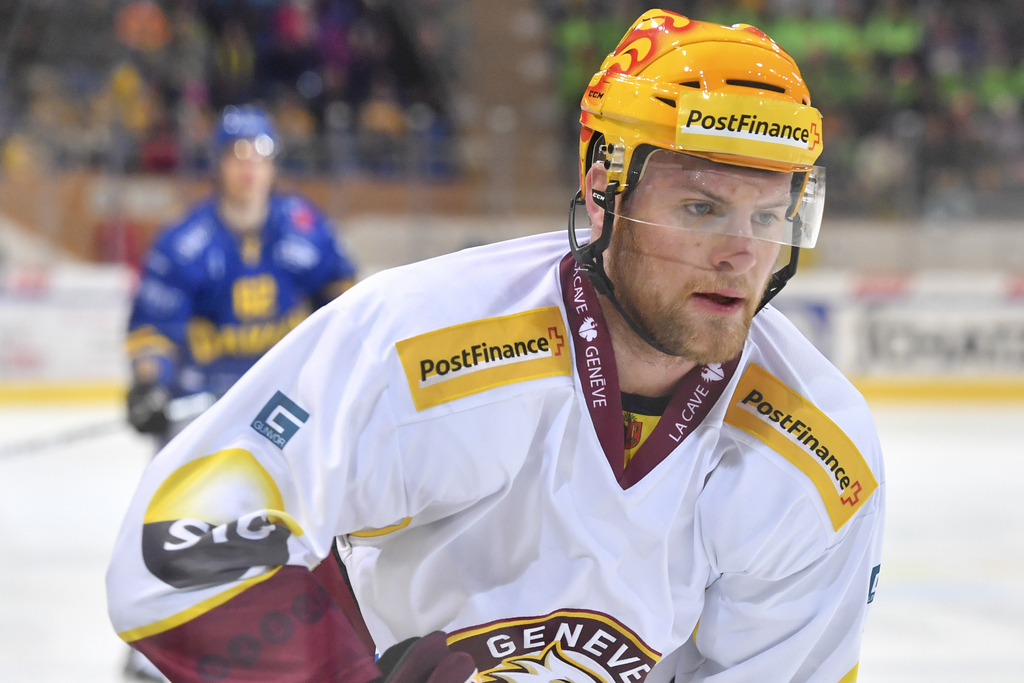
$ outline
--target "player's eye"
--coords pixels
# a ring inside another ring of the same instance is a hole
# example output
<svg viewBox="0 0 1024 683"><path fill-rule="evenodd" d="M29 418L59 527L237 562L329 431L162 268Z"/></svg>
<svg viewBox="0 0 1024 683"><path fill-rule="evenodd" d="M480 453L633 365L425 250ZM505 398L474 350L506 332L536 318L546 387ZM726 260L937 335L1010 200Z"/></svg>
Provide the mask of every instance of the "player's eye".
<svg viewBox="0 0 1024 683"><path fill-rule="evenodd" d="M713 208L711 204L707 202L691 202L684 205L685 210L694 215L701 216L707 216L713 213Z"/></svg>
<svg viewBox="0 0 1024 683"><path fill-rule="evenodd" d="M752 216L752 221L756 226L763 227L768 227L773 225L780 218L777 212L764 211L756 213Z"/></svg>

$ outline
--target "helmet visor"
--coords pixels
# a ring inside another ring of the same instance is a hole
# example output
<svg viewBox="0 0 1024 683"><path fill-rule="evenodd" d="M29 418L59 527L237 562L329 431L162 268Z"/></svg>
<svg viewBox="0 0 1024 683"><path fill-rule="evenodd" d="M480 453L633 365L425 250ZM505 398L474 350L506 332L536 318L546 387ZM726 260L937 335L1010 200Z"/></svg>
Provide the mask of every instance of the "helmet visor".
<svg viewBox="0 0 1024 683"><path fill-rule="evenodd" d="M229 148L232 155L241 160L247 160L266 159L273 158L276 154L277 150L273 140L269 135L261 134L252 139L244 138L239 138L234 141Z"/></svg>
<svg viewBox="0 0 1024 683"><path fill-rule="evenodd" d="M814 247L820 227L825 197L825 168L816 166L807 172L777 172L723 164L661 148L653 151L646 159L638 180L617 205L616 216L624 220L662 227L751 238L786 245L808 248Z"/></svg>

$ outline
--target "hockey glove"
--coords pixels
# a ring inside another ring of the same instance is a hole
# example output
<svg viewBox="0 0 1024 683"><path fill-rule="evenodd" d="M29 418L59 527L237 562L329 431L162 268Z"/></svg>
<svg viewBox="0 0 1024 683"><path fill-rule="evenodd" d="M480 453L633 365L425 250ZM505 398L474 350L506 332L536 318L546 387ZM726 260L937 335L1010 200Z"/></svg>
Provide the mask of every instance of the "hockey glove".
<svg viewBox="0 0 1024 683"><path fill-rule="evenodd" d="M377 665L383 675L373 683L468 683L480 680L475 664L471 656L462 652L453 652L448 648L445 633L436 631L421 638L410 638L389 648L377 661Z"/></svg>
<svg viewBox="0 0 1024 683"><path fill-rule="evenodd" d="M132 426L141 433L161 435L166 433L170 424L166 411L167 406L170 400L170 393L163 387L156 384L135 384L130 389L127 397L128 419Z"/></svg>

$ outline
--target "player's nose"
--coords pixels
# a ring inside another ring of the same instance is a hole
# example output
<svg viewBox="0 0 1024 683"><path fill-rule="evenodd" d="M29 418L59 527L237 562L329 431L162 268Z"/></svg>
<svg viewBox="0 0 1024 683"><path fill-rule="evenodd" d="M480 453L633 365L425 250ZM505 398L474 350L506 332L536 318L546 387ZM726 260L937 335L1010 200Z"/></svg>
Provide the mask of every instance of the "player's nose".
<svg viewBox="0 0 1024 683"><path fill-rule="evenodd" d="M718 234L711 242L711 249L709 253L710 264L714 270L721 272L744 273L752 269L756 262L756 257L754 249L755 239L748 235Z"/></svg>

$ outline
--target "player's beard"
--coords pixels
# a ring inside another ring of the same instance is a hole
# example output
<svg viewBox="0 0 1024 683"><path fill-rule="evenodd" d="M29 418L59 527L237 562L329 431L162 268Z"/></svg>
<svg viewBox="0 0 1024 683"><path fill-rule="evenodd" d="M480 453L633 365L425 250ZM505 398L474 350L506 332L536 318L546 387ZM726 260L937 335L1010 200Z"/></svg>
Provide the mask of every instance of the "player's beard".
<svg viewBox="0 0 1024 683"><path fill-rule="evenodd" d="M699 364L724 363L739 355L747 338L752 320L767 284L753 286L747 278L696 270L693 278L670 289L659 289L655 284L654 269L651 257L640 253L636 225L620 225L616 228L610 249L614 273L615 294L623 308L639 328L674 355ZM737 314L717 314L698 309L690 299L697 292L711 292L731 287L745 293L744 309Z"/></svg>

